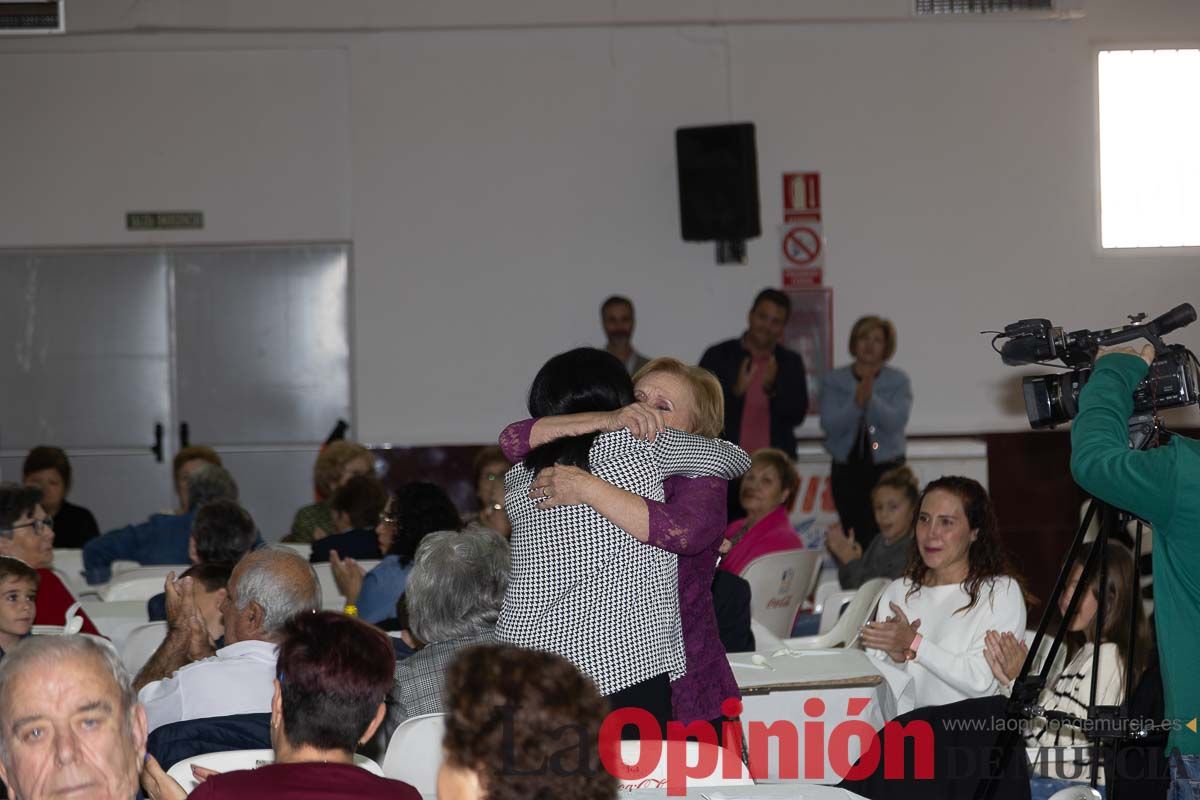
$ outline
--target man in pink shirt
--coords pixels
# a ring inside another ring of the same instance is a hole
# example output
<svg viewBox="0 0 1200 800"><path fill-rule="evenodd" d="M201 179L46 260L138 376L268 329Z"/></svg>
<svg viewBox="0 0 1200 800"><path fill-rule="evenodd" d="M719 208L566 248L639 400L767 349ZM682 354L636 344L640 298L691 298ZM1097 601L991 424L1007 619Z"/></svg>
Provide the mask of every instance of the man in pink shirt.
<svg viewBox="0 0 1200 800"><path fill-rule="evenodd" d="M775 447L794 459L796 451L795 428L802 423L808 409L808 393L804 361L800 355L780 344L791 309L789 296L776 289L767 288L758 293L748 315L748 327L740 337L721 342L707 348L699 364L714 373L721 383L725 398L725 424L723 436L750 453L765 447ZM735 505L738 497L731 490L731 507Z"/></svg>

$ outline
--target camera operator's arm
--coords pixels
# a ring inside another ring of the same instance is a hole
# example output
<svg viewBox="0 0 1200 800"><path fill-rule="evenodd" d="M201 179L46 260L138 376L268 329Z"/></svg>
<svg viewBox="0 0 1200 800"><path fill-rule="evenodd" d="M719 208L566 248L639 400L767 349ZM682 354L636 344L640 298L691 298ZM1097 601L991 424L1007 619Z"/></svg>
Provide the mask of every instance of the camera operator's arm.
<svg viewBox="0 0 1200 800"><path fill-rule="evenodd" d="M1133 410L1133 391L1146 374L1149 362L1153 360L1153 349L1147 345L1140 354L1129 348L1102 351L1091 377L1080 394L1079 411L1071 430L1072 453L1071 470L1074 478L1085 491L1118 508L1132 513L1158 527L1173 516L1177 493L1176 449L1168 446L1145 451L1130 450L1128 442L1128 422Z"/></svg>

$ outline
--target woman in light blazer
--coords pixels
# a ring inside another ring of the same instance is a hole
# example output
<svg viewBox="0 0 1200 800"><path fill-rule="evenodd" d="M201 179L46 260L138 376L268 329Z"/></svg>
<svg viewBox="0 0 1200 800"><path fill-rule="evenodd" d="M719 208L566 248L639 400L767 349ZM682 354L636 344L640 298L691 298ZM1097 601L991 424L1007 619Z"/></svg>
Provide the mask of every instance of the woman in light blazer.
<svg viewBox="0 0 1200 800"><path fill-rule="evenodd" d="M849 348L855 362L826 374L821 382L820 399L821 426L826 436L824 447L832 457L832 493L845 535L849 545L861 553L878 533L872 507L871 492L881 474L902 464L905 457L905 428L911 412L912 396L911 384L905 372L885 365L895 352L896 334L892 322L877 316L864 316L855 323L850 334Z"/></svg>

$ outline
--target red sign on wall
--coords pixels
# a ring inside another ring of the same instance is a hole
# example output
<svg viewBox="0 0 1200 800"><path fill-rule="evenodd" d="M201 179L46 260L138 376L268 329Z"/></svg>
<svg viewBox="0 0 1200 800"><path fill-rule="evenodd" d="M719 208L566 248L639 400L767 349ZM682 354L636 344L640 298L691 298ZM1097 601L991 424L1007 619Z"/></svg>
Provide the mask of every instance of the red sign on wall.
<svg viewBox="0 0 1200 800"><path fill-rule="evenodd" d="M785 222L800 221L821 222L821 196L820 173L814 172L783 173L783 209Z"/></svg>

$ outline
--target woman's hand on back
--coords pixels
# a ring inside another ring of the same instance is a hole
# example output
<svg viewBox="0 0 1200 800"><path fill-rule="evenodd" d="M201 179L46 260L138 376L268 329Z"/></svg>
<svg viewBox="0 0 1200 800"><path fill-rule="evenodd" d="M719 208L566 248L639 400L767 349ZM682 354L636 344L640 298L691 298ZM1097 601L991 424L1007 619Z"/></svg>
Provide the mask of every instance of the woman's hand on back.
<svg viewBox="0 0 1200 800"><path fill-rule="evenodd" d="M590 502L588 492L593 482L603 480L575 466L559 464L542 470L537 474L528 494L539 509L544 509L567 505L586 504Z"/></svg>
<svg viewBox="0 0 1200 800"><path fill-rule="evenodd" d="M662 413L659 409L642 402L636 402L606 414L601 426L601 432L611 432L627 429L637 438L648 441L653 441L660 432L667 428Z"/></svg>

